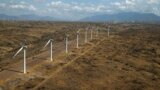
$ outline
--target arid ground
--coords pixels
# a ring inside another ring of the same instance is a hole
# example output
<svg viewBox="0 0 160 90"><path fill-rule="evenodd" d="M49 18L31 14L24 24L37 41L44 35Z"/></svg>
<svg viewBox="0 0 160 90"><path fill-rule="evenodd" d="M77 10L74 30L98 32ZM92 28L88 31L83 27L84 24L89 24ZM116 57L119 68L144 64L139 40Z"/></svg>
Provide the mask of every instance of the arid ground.
<svg viewBox="0 0 160 90"><path fill-rule="evenodd" d="M129 24L125 23L115 24L109 24L105 25L102 23L92 23L58 22L30 22L22 21L18 22L2 21L0 23L0 90L159 90L160 88L160 25L146 24ZM21 46L21 42L25 43L28 46L27 51L27 74L23 75L23 54L22 52L15 58L11 58ZM43 49L44 46L50 38L54 38L53 53L53 62L50 61L49 48ZM65 33L69 33L69 52L67 55L65 52L65 48L64 37ZM80 39L80 44L78 50L76 47L76 32L81 29L79 37ZM88 31L88 42L84 43L85 31L88 26L90 27ZM108 26L111 26L109 37L107 32ZM91 29L93 32L93 38L91 41L90 34ZM99 30L98 36L96 30L98 26Z"/></svg>

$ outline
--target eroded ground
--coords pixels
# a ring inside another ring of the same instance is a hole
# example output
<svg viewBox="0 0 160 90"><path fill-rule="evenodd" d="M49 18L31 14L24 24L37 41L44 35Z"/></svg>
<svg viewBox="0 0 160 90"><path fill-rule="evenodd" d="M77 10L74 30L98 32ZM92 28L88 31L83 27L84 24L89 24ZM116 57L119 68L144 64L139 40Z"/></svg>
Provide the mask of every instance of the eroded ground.
<svg viewBox="0 0 160 90"><path fill-rule="evenodd" d="M53 63L49 62L47 56L42 54L40 59L45 60L34 67L33 65L28 72L30 72L26 75L21 74L23 73L18 74L17 77L12 78L3 83L1 86L4 90L29 90L27 89L36 90L159 90L160 86L160 26L156 25L132 24L116 24L112 26L112 32L110 36L111 37L107 37L107 32L102 32L98 37L94 37L94 39L87 43L82 43L79 49L73 48L71 49L70 53L66 55L63 51L59 50L57 55L53 57L55 58ZM106 27L100 24L98 25L105 28ZM73 47L75 41L73 39ZM46 53L45 51L41 53ZM61 44L58 46L61 47ZM72 26L68 26L71 28Z"/></svg>
<svg viewBox="0 0 160 90"><path fill-rule="evenodd" d="M40 86L37 90L158 90L160 87L160 54L159 49L160 51L160 45L159 47L160 42L158 41L157 40L160 36L156 36L158 32L154 33L153 37L150 32L146 33L147 32L136 31L140 33L133 33L132 32L133 36L123 37L123 35L117 36L113 36L112 38L108 38L106 39L89 52L81 57L79 58L69 66L65 68L57 74L41 85ZM151 38L152 36L155 40L151 41L146 41ZM144 36L144 34L148 34L148 36Z"/></svg>

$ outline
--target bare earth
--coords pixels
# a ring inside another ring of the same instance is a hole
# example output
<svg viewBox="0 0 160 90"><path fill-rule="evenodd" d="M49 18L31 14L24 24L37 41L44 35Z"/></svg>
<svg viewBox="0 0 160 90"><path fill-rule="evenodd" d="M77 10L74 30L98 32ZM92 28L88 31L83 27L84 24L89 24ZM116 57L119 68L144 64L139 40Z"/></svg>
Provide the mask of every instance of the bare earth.
<svg viewBox="0 0 160 90"><path fill-rule="evenodd" d="M159 90L160 86L160 26L156 25L136 24L118 24L112 25L111 34L108 38L107 36L107 32L102 29L107 30L107 27L101 24L91 24L91 25L100 27L102 30L97 38L94 33L94 39L89 41L88 43L84 43L84 30L81 34L80 45L80 49L75 49L76 45L75 34L78 28L85 28L87 23L51 23L43 22L43 28L37 28L40 30L36 32L35 26L29 24L34 22L28 22L29 25L25 32L21 31L16 31L19 33L12 32L11 36L6 37L8 40L12 37L14 43L19 43L21 40L14 39L24 37L22 36L17 36L14 34L23 33L29 38L29 44L31 48L34 48L37 44L38 46L36 50L33 49L29 50L31 52L31 56L29 53L27 60L28 60L28 72L25 76L22 72L23 68L22 67L23 60L21 54L17 60L11 61L12 59L6 56L12 55L17 49L15 50L16 45L5 46L7 42L4 41L5 35L10 31L1 30L0 38L3 39L0 43L1 43L0 50L9 53L9 54L2 53L0 62L1 66L0 79L0 89L9 90ZM40 50L46 42L52 35L46 33L52 33L57 35L55 44L54 49L54 61L52 62L49 61L49 55L48 50ZM70 39L69 54L65 54L64 49L63 34L67 30L71 34ZM12 28L20 27L13 24ZM8 46L12 50L5 50ZM28 25L25 22L24 25ZM42 38L42 41L38 40ZM9 41L10 44L13 41ZM35 36L34 38L31 36ZM90 36L87 37L90 38Z"/></svg>

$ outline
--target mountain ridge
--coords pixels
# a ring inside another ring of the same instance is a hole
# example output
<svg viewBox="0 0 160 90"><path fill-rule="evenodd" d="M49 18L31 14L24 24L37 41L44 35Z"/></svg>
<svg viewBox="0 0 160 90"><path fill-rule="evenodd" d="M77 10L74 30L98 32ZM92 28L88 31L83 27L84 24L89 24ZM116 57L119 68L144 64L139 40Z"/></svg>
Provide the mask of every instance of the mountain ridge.
<svg viewBox="0 0 160 90"><path fill-rule="evenodd" d="M57 21L58 19L53 17L47 16L40 16L33 14L28 14L16 16L8 15L4 14L0 14L0 20L34 20L32 21L36 20L35 21L41 20L48 21Z"/></svg>
<svg viewBox="0 0 160 90"><path fill-rule="evenodd" d="M122 13L110 14L103 14L90 16L83 18L79 20L74 20L77 21L92 22L105 22L109 21L122 22L160 22L160 16L158 16L152 13L146 13L130 12L120 12ZM54 17L48 16L41 16L33 14L30 14L15 16L3 14L0 14L0 20L26 20L41 21L74 21L72 20L66 20Z"/></svg>
<svg viewBox="0 0 160 90"><path fill-rule="evenodd" d="M144 13L130 12L121 12L123 13L109 14L95 15L84 18L79 21L90 21L94 22L95 21L99 22L110 21L125 22L160 22L160 16L158 16L152 13Z"/></svg>

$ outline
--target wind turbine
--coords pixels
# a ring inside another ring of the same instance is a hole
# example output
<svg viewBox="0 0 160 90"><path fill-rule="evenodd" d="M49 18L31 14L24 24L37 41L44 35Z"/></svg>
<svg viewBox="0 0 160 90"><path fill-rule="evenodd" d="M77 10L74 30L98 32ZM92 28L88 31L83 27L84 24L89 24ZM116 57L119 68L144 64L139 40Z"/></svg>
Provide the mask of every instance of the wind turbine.
<svg viewBox="0 0 160 90"><path fill-rule="evenodd" d="M99 29L98 27L96 31L98 31L96 33L96 37L100 36L99 35Z"/></svg>
<svg viewBox="0 0 160 90"><path fill-rule="evenodd" d="M80 30L78 30L77 33L77 48L79 48L79 34Z"/></svg>
<svg viewBox="0 0 160 90"><path fill-rule="evenodd" d="M91 30L91 37L90 37L92 41L93 37L92 35L94 34L92 34L93 32L92 33L93 29L92 31L93 28L89 29Z"/></svg>
<svg viewBox="0 0 160 90"><path fill-rule="evenodd" d="M110 26L108 26L108 38L110 34Z"/></svg>
<svg viewBox="0 0 160 90"><path fill-rule="evenodd" d="M48 46L50 43L50 57L51 61L53 61L53 57L52 52L53 54L52 50L52 47L53 39L49 39L49 40L44 47L45 49L47 45Z"/></svg>
<svg viewBox="0 0 160 90"><path fill-rule="evenodd" d="M65 36L65 41L66 51L66 55L68 52L68 39L69 35L67 33Z"/></svg>
<svg viewBox="0 0 160 90"><path fill-rule="evenodd" d="M88 28L86 28L85 35L85 43L87 43L87 41L88 35L87 37L88 32Z"/></svg>
<svg viewBox="0 0 160 90"><path fill-rule="evenodd" d="M23 71L25 75L27 73L26 70L26 52L27 46L26 45L22 45L22 46L16 53L13 57L14 59L23 49L24 55L24 68L23 69L25 70Z"/></svg>

